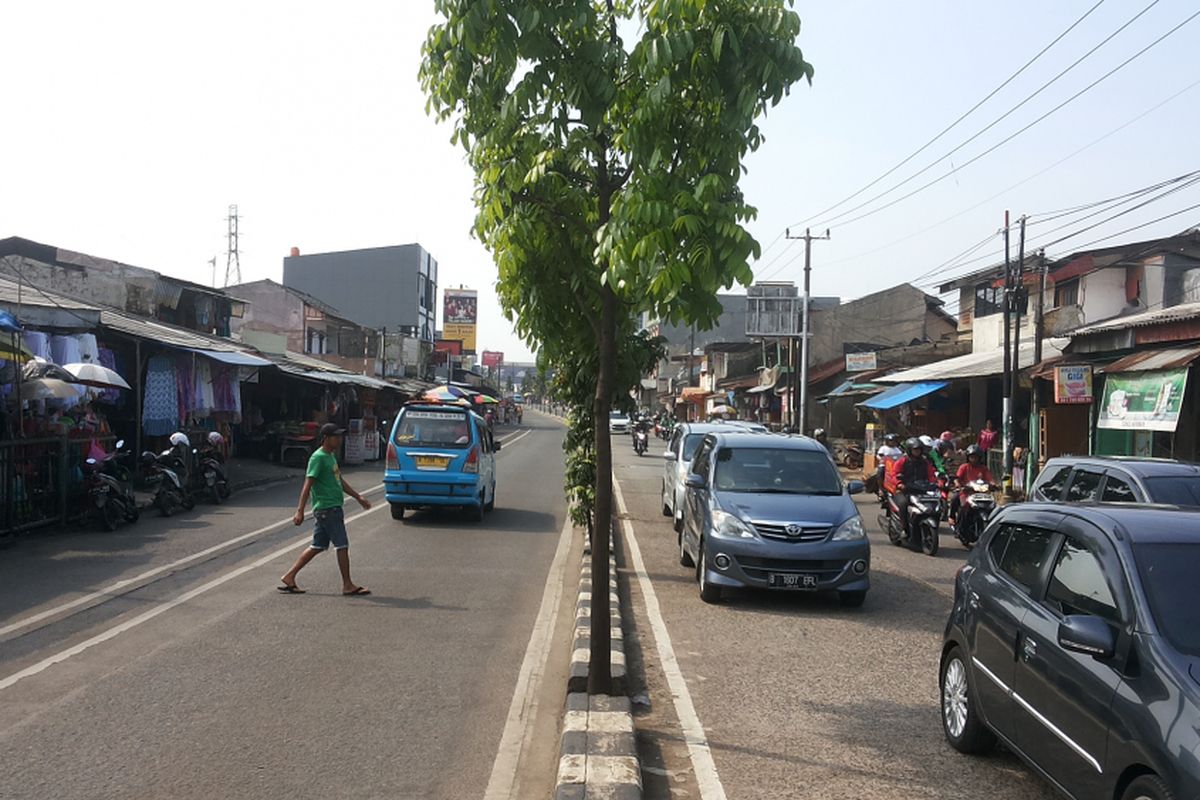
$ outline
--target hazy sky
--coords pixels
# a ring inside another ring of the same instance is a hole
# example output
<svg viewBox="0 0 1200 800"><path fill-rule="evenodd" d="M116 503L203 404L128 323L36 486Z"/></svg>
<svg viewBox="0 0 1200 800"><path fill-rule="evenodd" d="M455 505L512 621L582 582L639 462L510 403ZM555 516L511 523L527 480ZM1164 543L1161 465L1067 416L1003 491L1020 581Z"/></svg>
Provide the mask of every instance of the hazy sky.
<svg viewBox="0 0 1200 800"><path fill-rule="evenodd" d="M208 259L217 254L223 280L225 213L230 202L241 206L243 280L281 277L283 257L294 244L306 253L419 241L439 259L441 286L462 284L481 290L479 347L504 350L511 361L529 355L504 321L491 291L494 273L490 256L468 234L473 215L470 174L444 127L427 118L416 76L423 36L435 17L426 1L250 3L212 0L206 3L74 2L0 4L0 71L7 114L0 131L4 167L0 207L0 236L17 235L209 283ZM1091 16L1004 90L911 163L838 211L868 199L936 159L1004 113L1148 5L1154 8L1041 95L886 200L945 174L951 177L884 212L859 221L833 220L833 240L814 245L813 292L852 298L928 272L998 229L1005 209L1033 214L1104 199L1199 168L1200 86L1035 179L988 199L1133 119L1200 78L1200 18L1008 145L951 175L951 171L1068 98L1196 11L1187 0L1106 0ZM976 103L1085 12L1096 0L1010 3L830 0L796 4L804 23L799 43L817 71L812 88L800 85L763 125L769 140L750 160L744 188L762 214L751 230L766 248L787 225L802 222L879 176ZM1189 188L1053 248L1057 252L1200 202L1200 187ZM757 272L775 279L800 279L799 248L769 247ZM1138 238L1173 232L1200 222L1200 209L1124 236ZM927 227L981 203L980 207L927 231Z"/></svg>

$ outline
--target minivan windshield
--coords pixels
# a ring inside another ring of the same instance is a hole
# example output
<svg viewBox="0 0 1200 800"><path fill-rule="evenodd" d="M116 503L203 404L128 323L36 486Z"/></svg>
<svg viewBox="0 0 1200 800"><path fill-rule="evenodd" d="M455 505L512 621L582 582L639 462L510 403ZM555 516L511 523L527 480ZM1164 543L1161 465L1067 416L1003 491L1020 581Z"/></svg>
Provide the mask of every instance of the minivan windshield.
<svg viewBox="0 0 1200 800"><path fill-rule="evenodd" d="M1196 582L1196 575L1200 573L1200 543L1143 543L1134 545L1134 554L1143 585L1148 596L1153 616L1161 633L1179 651L1191 656L1200 657L1200 582Z"/></svg>
<svg viewBox="0 0 1200 800"><path fill-rule="evenodd" d="M1200 477L1190 476L1161 476L1144 479L1152 502L1185 506L1200 506Z"/></svg>
<svg viewBox="0 0 1200 800"><path fill-rule="evenodd" d="M808 495L839 495L843 491L841 479L826 454L814 451L761 447L726 447L718 451L714 479L714 489L724 492L803 494Z"/></svg>
<svg viewBox="0 0 1200 800"><path fill-rule="evenodd" d="M466 448L471 440L469 419L466 411L446 409L410 409L403 410L395 435L394 443L401 446L435 447L444 448Z"/></svg>

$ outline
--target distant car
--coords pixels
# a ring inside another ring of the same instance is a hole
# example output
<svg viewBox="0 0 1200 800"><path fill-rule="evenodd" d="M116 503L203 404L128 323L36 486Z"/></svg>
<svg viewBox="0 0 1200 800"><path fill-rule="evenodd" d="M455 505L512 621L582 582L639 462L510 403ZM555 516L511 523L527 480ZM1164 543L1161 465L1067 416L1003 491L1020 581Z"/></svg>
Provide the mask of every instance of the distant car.
<svg viewBox="0 0 1200 800"><path fill-rule="evenodd" d="M662 515L672 517L676 532L682 530L685 489L684 482L690 468L692 458L703 439L704 435L708 433L729 430L746 430L741 423L728 422L694 423L683 422L676 425L668 442L666 451L663 477L661 483Z"/></svg>
<svg viewBox="0 0 1200 800"><path fill-rule="evenodd" d="M495 454L502 446L494 440L486 420L467 408L440 404L404 405L394 424L387 448L384 481L385 494L394 519L403 519L407 509L426 506L450 506L465 509L475 521L482 521L484 512L494 509L496 485Z"/></svg>
<svg viewBox="0 0 1200 800"><path fill-rule="evenodd" d="M1072 457L1053 457L1045 465L1032 489L1031 500L1065 502L1156 503L1200 507L1200 465L1175 460L1116 457Z"/></svg>
<svg viewBox="0 0 1200 800"><path fill-rule="evenodd" d="M946 628L940 664L941 712L945 737L954 748L965 753L984 753L999 739L1070 797L1124 800L1167 800L1200 797L1200 580L1200 529L1195 512L1177 507L1030 503L1007 506L997 515L957 575L953 608Z"/></svg>
<svg viewBox="0 0 1200 800"><path fill-rule="evenodd" d="M611 411L609 417L609 424L610 434L621 434L629 432L631 421L628 415L620 411Z"/></svg>
<svg viewBox="0 0 1200 800"><path fill-rule="evenodd" d="M864 490L861 481L845 484L826 450L816 441L803 437L783 438L753 433L724 431L706 434L695 455L687 478L685 522L679 537L680 564L694 567L702 601L718 602L726 588L757 588L786 591L836 591L843 606L861 607L869 588L870 547L859 512L850 495Z"/></svg>

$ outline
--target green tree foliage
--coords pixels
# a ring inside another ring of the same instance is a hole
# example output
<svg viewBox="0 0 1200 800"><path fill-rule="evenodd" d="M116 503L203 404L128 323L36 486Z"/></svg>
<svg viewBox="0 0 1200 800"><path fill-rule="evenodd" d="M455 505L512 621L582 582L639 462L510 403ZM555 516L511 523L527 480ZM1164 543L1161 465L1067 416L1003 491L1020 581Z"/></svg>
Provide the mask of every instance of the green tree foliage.
<svg viewBox="0 0 1200 800"><path fill-rule="evenodd" d="M498 293L506 314L558 371L581 367L592 353L595 367L578 378L590 382L590 403L571 391L573 417L591 423L594 519L606 530L612 515L611 446L607 431L608 409L630 384L618 383L622 355L632 355L633 320L643 311L670 321L710 326L720 313L716 291L753 280L748 263L760 250L743 225L756 214L739 189L744 157L764 141L756 120L801 78L811 79L813 70L795 44L801 24L787 0L434 0L443 21L430 29L420 75L434 115L453 122L452 140L463 146L475 174L476 236L491 250L498 269ZM606 604L593 617L592 691L606 691L608 681ZM601 534L593 547L593 578L597 586L607 585L608 539Z"/></svg>

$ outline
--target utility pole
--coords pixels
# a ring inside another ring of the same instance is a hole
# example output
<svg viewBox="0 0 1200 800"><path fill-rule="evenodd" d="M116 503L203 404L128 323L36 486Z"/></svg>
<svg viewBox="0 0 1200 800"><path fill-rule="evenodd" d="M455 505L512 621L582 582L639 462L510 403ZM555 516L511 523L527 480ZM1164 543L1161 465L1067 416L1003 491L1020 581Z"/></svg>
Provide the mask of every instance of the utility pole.
<svg viewBox="0 0 1200 800"><path fill-rule="evenodd" d="M1013 273L1013 290L1012 297L1014 325L1010 396L1014 407L1019 391L1021 310L1022 300L1025 295L1023 271L1025 252L1025 242L1026 216L1022 215L1019 220L1018 256ZM1012 466L1014 461L1012 453L1015 447L1017 427L1015 417L1012 423L1012 433L1006 449L1006 457L1009 468L1005 471L1010 477L1013 473Z"/></svg>
<svg viewBox="0 0 1200 800"><path fill-rule="evenodd" d="M225 287L231 286L231 280L234 284L240 284L242 280L240 266L239 231L239 219L238 208L237 204L230 204L227 219L227 260L225 276Z"/></svg>
<svg viewBox="0 0 1200 800"><path fill-rule="evenodd" d="M1030 438L1031 450L1026 471L1028 486L1032 486L1032 482L1040 471L1043 461L1044 444L1042 440L1042 432L1040 414L1040 386L1035 378L1031 396L1031 423ZM1035 314L1034 329L1034 363L1041 365L1043 356L1044 318L1044 307L1048 268L1044 250L1038 252L1038 270L1039 276L1038 301Z"/></svg>
<svg viewBox="0 0 1200 800"><path fill-rule="evenodd" d="M1010 255L1010 222L1009 213L1006 209L1003 230L1005 259L1003 305L1003 336L1004 356L1002 383L1002 412L1003 482L1007 492L1011 490L1012 454L1012 387L1011 330L1012 292L1012 267Z"/></svg>
<svg viewBox="0 0 1200 800"><path fill-rule="evenodd" d="M829 240L831 236L828 228L823 236L813 236L810 229L806 228L804 235L793 237L787 229L784 236L789 239L803 239L805 243L805 262L804 269L801 345L801 359L798 392L799 403L797 432L803 436L806 427L807 417L810 320L811 245L813 240Z"/></svg>

